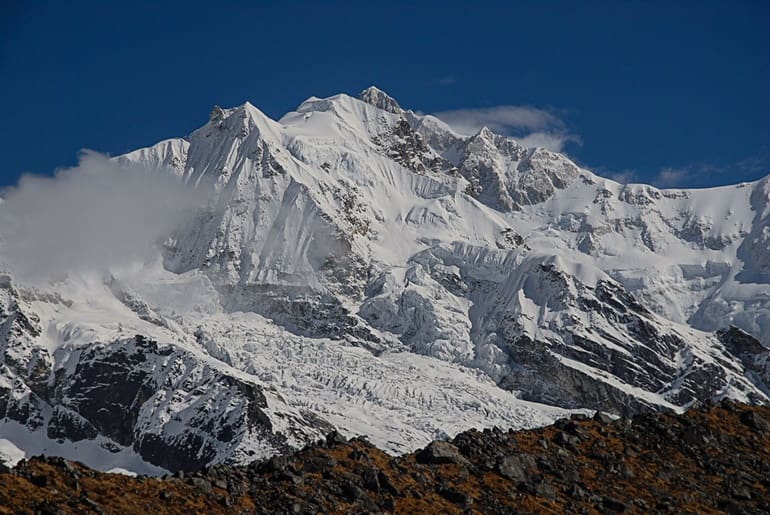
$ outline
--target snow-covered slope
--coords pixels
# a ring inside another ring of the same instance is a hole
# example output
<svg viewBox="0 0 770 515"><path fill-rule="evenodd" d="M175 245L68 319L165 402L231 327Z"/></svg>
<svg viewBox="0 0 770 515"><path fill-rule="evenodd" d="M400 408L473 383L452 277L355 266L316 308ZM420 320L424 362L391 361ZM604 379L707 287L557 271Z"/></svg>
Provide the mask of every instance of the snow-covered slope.
<svg viewBox="0 0 770 515"><path fill-rule="evenodd" d="M208 122L185 139L171 139L114 159L119 164L163 169L211 198L169 235L157 260L32 289L5 276L0 291L0 417L0 437L26 452L76 453L97 467L149 471L195 467L214 462L242 462L298 447L334 428L348 434L363 434L385 449L398 453L473 426L539 426L563 415L565 409L601 409L623 414L649 409L679 409L693 402L728 396L757 404L770 402L770 285L770 180L706 190L661 190L645 185L621 185L577 166L563 155L522 145L485 128L469 138L460 136L438 119L406 111L382 91L370 87L358 99L345 95L308 100L276 122L250 104L212 111Z"/></svg>

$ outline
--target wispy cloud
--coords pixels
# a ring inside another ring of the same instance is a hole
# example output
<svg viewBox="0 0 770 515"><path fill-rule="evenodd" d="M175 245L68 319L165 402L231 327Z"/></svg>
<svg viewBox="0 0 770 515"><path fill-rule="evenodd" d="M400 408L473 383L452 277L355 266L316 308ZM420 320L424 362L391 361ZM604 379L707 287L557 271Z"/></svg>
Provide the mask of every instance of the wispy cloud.
<svg viewBox="0 0 770 515"><path fill-rule="evenodd" d="M616 172L599 173L619 183L624 184L639 182L639 178L637 172L628 169Z"/></svg>
<svg viewBox="0 0 770 515"><path fill-rule="evenodd" d="M756 154L736 162L727 164L699 163L677 167L665 167L661 169L652 181L654 185L663 188L690 187L699 187L733 183L753 180L770 172L770 157L766 148Z"/></svg>
<svg viewBox="0 0 770 515"><path fill-rule="evenodd" d="M539 146L560 152L568 141L580 143L580 138L576 135L569 132L566 124L563 120L551 111L528 106L501 105L487 108L467 109L462 109L439 112L433 114L448 124L457 132L464 135L473 135L485 126L495 132L516 137L524 146Z"/></svg>
<svg viewBox="0 0 770 515"><path fill-rule="evenodd" d="M679 168L665 167L659 171L653 182L654 185L661 188L667 188L684 186L692 182L694 173L692 168Z"/></svg>
<svg viewBox="0 0 770 515"><path fill-rule="evenodd" d="M644 173L633 169L628 169L617 171L611 170L601 167L595 168L596 173L623 184L634 183L648 183L660 188L677 188L708 187L754 180L770 172L770 152L766 149L761 149L757 154L733 163L719 164L705 162L689 164L681 166L666 166L656 171Z"/></svg>
<svg viewBox="0 0 770 515"><path fill-rule="evenodd" d="M567 142L573 142L581 145L581 140L578 136L574 134L555 132L534 132L522 137L517 138L520 144L526 147L540 147L559 152L561 152Z"/></svg>
<svg viewBox="0 0 770 515"><path fill-rule="evenodd" d="M439 85L444 86L449 86L454 85L457 81L456 77L450 76L443 76L445 77L440 77L437 81Z"/></svg>
<svg viewBox="0 0 770 515"><path fill-rule="evenodd" d="M501 105L493 107L472 109L461 109L439 112L433 114L452 126L456 130L469 134L473 134L485 126L495 131L505 132L514 129L524 129L532 131L540 131L551 128L563 129L564 125L563 121L548 111L528 106Z"/></svg>

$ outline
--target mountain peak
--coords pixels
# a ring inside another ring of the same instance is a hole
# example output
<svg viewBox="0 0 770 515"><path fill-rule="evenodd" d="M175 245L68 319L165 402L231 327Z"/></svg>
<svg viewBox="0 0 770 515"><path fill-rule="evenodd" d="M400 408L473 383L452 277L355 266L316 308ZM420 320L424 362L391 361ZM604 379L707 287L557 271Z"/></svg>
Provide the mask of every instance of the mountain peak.
<svg viewBox="0 0 770 515"><path fill-rule="evenodd" d="M493 131L486 126L484 126L476 133L475 137L479 138L492 139L494 138L495 134Z"/></svg>
<svg viewBox="0 0 770 515"><path fill-rule="evenodd" d="M383 110L393 113L398 114L402 112L402 109L396 100L383 91L374 86L371 86L360 93L359 99L371 105Z"/></svg>

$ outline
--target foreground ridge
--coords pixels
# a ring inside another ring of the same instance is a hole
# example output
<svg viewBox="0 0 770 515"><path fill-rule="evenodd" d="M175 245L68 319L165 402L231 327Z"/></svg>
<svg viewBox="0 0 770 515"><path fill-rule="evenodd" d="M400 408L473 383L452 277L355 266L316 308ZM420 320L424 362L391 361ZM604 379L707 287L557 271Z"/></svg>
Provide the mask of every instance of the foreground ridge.
<svg viewBox="0 0 770 515"><path fill-rule="evenodd" d="M462 433L450 442L436 441L418 452L392 458L363 439L346 440L337 433L294 454L238 467L218 466L162 478L135 477L97 472L80 464L57 458L37 457L0 472L0 513L145 513L151 510L166 513L210 512L215 513L421 512L514 513L538 512L613 513L679 513L686 511L701 513L767 513L770 508L770 408L752 407L726 400L717 405L693 409L681 415L652 413L614 420L601 412L591 419L579 414L544 428L518 432L495 429Z"/></svg>

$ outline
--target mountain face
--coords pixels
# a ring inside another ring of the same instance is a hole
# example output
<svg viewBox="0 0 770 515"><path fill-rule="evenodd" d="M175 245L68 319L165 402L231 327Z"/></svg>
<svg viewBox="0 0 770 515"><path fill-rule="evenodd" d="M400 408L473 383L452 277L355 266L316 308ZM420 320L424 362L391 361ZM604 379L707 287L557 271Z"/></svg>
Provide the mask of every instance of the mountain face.
<svg viewBox="0 0 770 515"><path fill-rule="evenodd" d="M570 410L599 409L626 416L643 411L679 411L697 401L727 398L755 404L770 404L770 176L755 182L703 190L661 190L645 185L623 185L595 175L555 152L522 146L485 128L470 137L459 136L440 120L405 110L384 92L371 87L358 97L311 98L276 122L250 104L231 109L213 108L208 123L185 138L173 139L113 159L117 164L156 168L205 193L209 200L168 234L157 259L104 276L70 277L45 287L23 285L7 274L0 281L0 449L7 453L60 454L105 470L116 468L153 473L220 463L242 463L300 447L335 429L347 435L363 435L388 452L404 452L473 427L530 427L547 424Z"/></svg>

